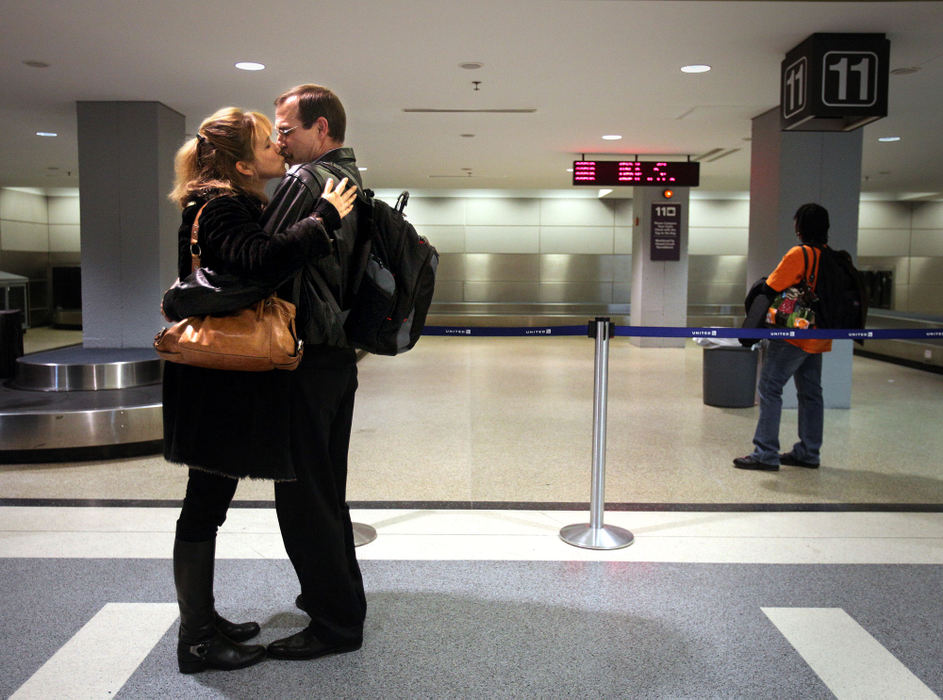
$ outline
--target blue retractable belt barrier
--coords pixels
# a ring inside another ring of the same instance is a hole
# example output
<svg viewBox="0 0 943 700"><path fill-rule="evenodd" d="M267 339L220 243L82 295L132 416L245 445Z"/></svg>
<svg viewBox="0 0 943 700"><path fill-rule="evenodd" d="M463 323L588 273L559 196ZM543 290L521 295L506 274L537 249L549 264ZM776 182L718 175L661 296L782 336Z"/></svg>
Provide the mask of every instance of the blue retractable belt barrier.
<svg viewBox="0 0 943 700"><path fill-rule="evenodd" d="M587 325L583 324L574 326L532 327L462 327L440 326L424 326L423 335L471 336L559 336L573 335L587 336Z"/></svg>
<svg viewBox="0 0 943 700"><path fill-rule="evenodd" d="M702 327L615 326L612 335L638 337L742 338L761 339L768 338L791 339L943 339L943 328L904 329L818 329L802 330L780 329L757 329ZM475 327L425 326L423 335L461 336L587 336L587 325L571 326L509 327Z"/></svg>

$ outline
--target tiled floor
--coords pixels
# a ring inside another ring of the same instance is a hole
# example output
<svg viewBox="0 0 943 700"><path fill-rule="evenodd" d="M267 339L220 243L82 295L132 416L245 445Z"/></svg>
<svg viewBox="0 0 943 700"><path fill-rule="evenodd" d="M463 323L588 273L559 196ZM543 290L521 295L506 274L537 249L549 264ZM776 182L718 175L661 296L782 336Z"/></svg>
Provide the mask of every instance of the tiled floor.
<svg viewBox="0 0 943 700"><path fill-rule="evenodd" d="M584 338L429 338L401 358L368 357L362 362L352 445L349 494L355 520L376 527L378 539L360 548L371 604L366 645L358 654L312 663L311 674L350 678L349 697L532 697L542 681L505 665L508 657L543 668L558 651L554 644L496 659L482 648L447 653L502 683L455 689L447 654L441 677L410 686L382 685L379 653L414 680L430 670L419 661L442 657L441 644L424 636L451 628L447 606L432 620L413 609L412 657L400 658L397 618L414 592L451 586L467 572L492 577L486 587L462 594L479 616L520 595L519 582L500 573L507 562L531 562L528 574L566 588L592 573L583 566L612 565L595 571L600 585L624 587L641 578L668 587L651 599L642 624L675 625L678 605L761 578L767 588L750 593L748 611L718 609L698 626L674 626L672 642L689 651L654 661L664 637L631 637L637 653L656 667L561 680L556 697L869 697L937 697L943 690L943 626L938 602L943 570L943 376L855 357L853 409L827 411L822 469L756 473L733 470L729 459L749 451L756 409L716 409L701 402L701 348L639 349L620 339L611 345L605 524L629 529L636 539L631 547L603 552L572 547L558 537L563 525L587 522L592 456L593 345ZM195 697L322 696L315 690L287 692L306 672L271 663L234 674L177 677L171 656L174 612L170 579L137 583L156 607L126 612L100 603L138 605L130 590L102 581L102 591L73 590L75 607L88 612L90 642L75 629L63 637L54 621L22 614L31 604L45 610L56 584L39 582L26 593L19 577L28 571L75 570L83 562L115 561L114 571L149 571L144 562L169 558L185 473L156 457L86 463L0 466L0 585L30 599L2 598L3 617L30 622L45 642L31 653L0 660L1 696L22 688L22 697L77 696L86 687L92 697ZM267 482L243 482L219 538L220 586L232 591L245 567L280 580L279 594L265 614L288 610L294 585L286 565ZM141 613L149 640L129 667L81 655L106 619ZM769 645L735 658L739 671L720 665L698 686L691 669L707 663L696 651L705 625L714 629L712 645L738 645L728 627ZM584 596L563 597L551 587L527 593L543 607L514 609L515 620L532 635ZM895 597L889 572L915 576L928 587ZM867 611L856 610L847 595L849 582L876 593ZM782 434L784 445L795 431L795 412L785 412ZM574 635L594 635L584 623L562 616ZM77 649L83 664L67 672L59 662ZM639 613L629 600L606 604L623 615ZM916 646L906 640L929 615ZM255 616L258 603L229 601Z"/></svg>

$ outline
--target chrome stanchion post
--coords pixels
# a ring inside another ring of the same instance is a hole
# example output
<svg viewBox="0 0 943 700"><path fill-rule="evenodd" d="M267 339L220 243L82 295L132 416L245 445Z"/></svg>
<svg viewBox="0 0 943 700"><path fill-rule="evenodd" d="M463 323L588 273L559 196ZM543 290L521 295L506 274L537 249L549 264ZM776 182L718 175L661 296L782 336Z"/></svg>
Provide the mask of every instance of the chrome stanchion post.
<svg viewBox="0 0 943 700"><path fill-rule="evenodd" d="M369 525L362 523L352 522L352 527L355 547L359 547L370 543L377 538L377 533L376 529Z"/></svg>
<svg viewBox="0 0 943 700"><path fill-rule="evenodd" d="M610 319L597 317L589 326L588 334L595 339L594 414L593 419L593 456L591 486L590 523L569 525L562 528L559 534L562 540L574 546L591 549L606 550L622 548L632 544L635 538L631 532L622 528L604 525L606 432L608 389L608 343L612 327Z"/></svg>

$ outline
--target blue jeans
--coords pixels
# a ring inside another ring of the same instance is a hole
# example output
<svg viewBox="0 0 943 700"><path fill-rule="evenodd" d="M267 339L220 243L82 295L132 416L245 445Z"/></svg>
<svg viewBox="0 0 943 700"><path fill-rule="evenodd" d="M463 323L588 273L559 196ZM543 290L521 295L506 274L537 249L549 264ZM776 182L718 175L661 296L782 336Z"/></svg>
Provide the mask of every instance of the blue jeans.
<svg viewBox="0 0 943 700"><path fill-rule="evenodd" d="M798 406L798 442L792 447L793 454L802 461L818 464L820 460L819 452L823 441L824 407L821 384L822 364L822 353L810 354L785 341L771 340L766 352L758 388L760 413L753 441L755 448L752 456L758 461L769 464L780 464L779 432L782 408L782 391L789 378L793 377L797 392Z"/></svg>

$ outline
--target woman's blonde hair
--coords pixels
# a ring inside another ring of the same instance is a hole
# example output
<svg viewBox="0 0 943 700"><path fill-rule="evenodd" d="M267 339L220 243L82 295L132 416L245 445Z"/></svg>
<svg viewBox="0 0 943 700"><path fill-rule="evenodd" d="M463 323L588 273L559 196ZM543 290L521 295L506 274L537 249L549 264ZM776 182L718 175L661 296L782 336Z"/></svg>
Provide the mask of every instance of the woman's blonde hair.
<svg viewBox="0 0 943 700"><path fill-rule="evenodd" d="M254 146L271 137L272 123L263 113L246 111L233 107L224 107L202 121L195 137L185 142L175 155L175 182L169 198L181 208L198 193L205 190L218 190L243 193L248 179L235 168L238 161L254 162Z"/></svg>

